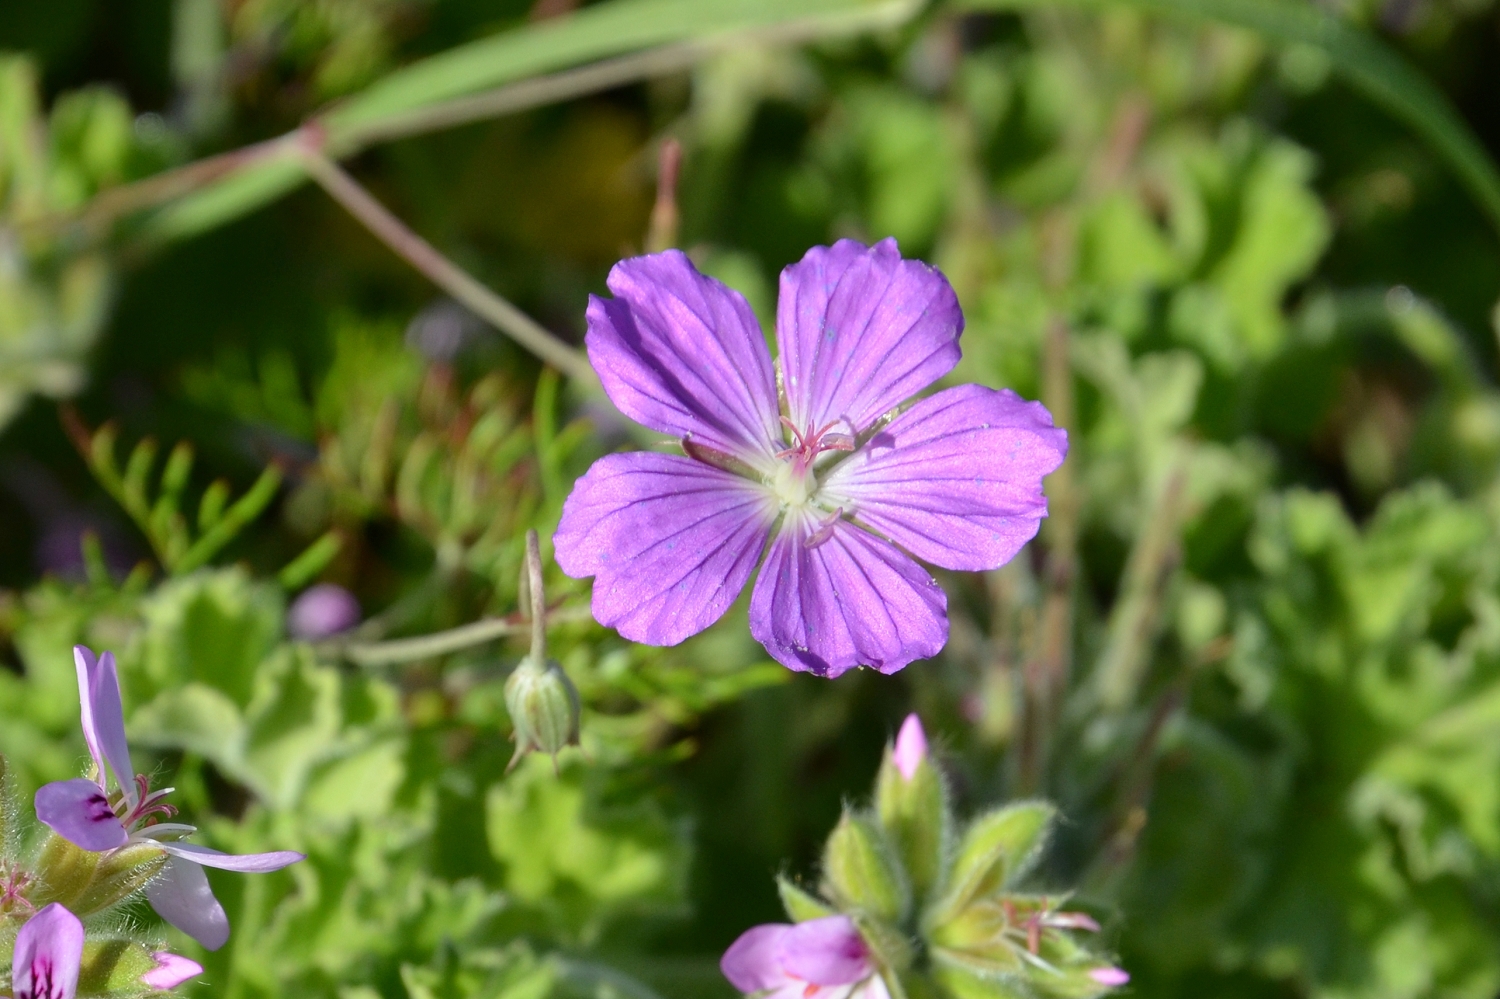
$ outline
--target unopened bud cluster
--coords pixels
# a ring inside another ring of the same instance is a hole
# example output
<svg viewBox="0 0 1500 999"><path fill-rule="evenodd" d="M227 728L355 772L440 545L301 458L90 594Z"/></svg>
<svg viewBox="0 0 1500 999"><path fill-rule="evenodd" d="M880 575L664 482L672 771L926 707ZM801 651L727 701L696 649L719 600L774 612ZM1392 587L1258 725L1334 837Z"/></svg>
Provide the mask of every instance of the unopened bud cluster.
<svg viewBox="0 0 1500 999"><path fill-rule="evenodd" d="M815 894L781 878L781 898L794 925L770 924L747 931L725 955L721 968L733 984L746 994L795 986L808 997L827 987L848 988L848 999L904 999L918 996L951 999L1008 999L1028 995L1050 999L1094 999L1129 981L1128 974L1086 946L1081 933L1098 933L1099 925L1086 912L1065 910L1067 895L1027 892L1018 888L1035 863L1055 817L1055 808L1044 801L1017 802L981 815L957 833L942 777L930 758L920 722L911 715L885 757L876 782L873 808L846 811L825 845L819 891Z"/></svg>

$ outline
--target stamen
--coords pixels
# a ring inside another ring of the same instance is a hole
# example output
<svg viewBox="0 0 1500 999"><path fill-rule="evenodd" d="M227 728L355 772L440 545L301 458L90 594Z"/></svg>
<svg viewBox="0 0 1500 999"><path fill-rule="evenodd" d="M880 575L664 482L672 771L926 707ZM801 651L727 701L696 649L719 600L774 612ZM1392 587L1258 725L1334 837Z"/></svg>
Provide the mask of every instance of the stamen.
<svg viewBox="0 0 1500 999"><path fill-rule="evenodd" d="M841 507L830 514L804 541L804 547L809 550L813 549L827 542L832 536L839 521L843 515L843 508Z"/></svg>

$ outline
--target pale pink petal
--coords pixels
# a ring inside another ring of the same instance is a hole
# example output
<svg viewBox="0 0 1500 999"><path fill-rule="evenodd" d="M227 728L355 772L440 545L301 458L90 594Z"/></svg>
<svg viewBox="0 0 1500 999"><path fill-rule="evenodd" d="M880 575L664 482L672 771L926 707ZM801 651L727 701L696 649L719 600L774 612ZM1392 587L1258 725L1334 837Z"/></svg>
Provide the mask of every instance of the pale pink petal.
<svg viewBox="0 0 1500 999"><path fill-rule="evenodd" d="M685 456L635 452L602 457L575 485L565 504L554 542L557 564L572 577L596 576L591 604L595 618L630 640L656 645L673 645L701 631L722 616L745 586L762 552L777 511L767 490L761 485Z"/></svg>
<svg viewBox="0 0 1500 999"><path fill-rule="evenodd" d="M851 995L850 999L890 999L890 994L882 976L877 973L858 986Z"/></svg>
<svg viewBox="0 0 1500 999"><path fill-rule="evenodd" d="M106 651L96 659L91 651L83 646L74 646L75 664L80 691L82 725L86 741L99 769L100 786L108 786L103 762L107 761L127 801L133 805L139 799L126 739L122 703L115 660L112 652Z"/></svg>
<svg viewBox="0 0 1500 999"><path fill-rule="evenodd" d="M152 956L158 962L157 967L141 975L141 981L150 988L163 991L172 989L201 974L203 970L201 965L185 957L164 951L157 951Z"/></svg>
<svg viewBox="0 0 1500 999"><path fill-rule="evenodd" d="M908 715L898 733L893 750L893 758L895 765L904 779L911 780L929 751L924 729L917 715L913 713Z"/></svg>
<svg viewBox="0 0 1500 999"><path fill-rule="evenodd" d="M759 467L768 468L781 439L773 366L758 323L743 296L697 271L683 252L671 251L623 260L613 267L607 283L615 299L591 297L588 309L587 353L611 400L628 416L650 428L733 454Z"/></svg>
<svg viewBox="0 0 1500 999"><path fill-rule="evenodd" d="M742 993L749 994L776 988L787 984L787 977L780 965L778 954L778 943L792 927L788 924L763 924L751 928L740 935L722 956L720 963L721 971L731 984Z"/></svg>
<svg viewBox="0 0 1500 999"><path fill-rule="evenodd" d="M1010 391L967 384L938 393L914 405L827 474L823 495L864 524L921 558L945 568L975 571L993 569L1007 562L1035 535L1048 507L1041 480L1060 465L1067 451L1066 431L1053 427L1049 413L1040 403L1026 402Z"/></svg>
<svg viewBox="0 0 1500 999"><path fill-rule="evenodd" d="M835 915L798 923L786 932L776 944L781 967L791 976L818 985L842 985L860 981L873 971L867 948L853 922L847 916Z"/></svg>
<svg viewBox="0 0 1500 999"><path fill-rule="evenodd" d="M33 798L37 818L64 839L85 850L100 852L124 846L128 839L128 832L112 810L103 791L97 783L85 778L53 782L40 787Z"/></svg>
<svg viewBox="0 0 1500 999"><path fill-rule="evenodd" d="M78 918L61 904L53 903L41 909L20 928L14 943L11 973L11 988L14 999L73 999L76 993L84 941L84 929Z"/></svg>
<svg viewBox="0 0 1500 999"><path fill-rule="evenodd" d="M844 432L856 433L951 370L960 358L958 341L964 322L956 296L944 275L920 261L901 259L895 240L887 239L870 248L851 240L841 240L831 247L813 247L800 262L782 271L777 323L777 340L790 418L799 430L818 430L838 420Z"/></svg>
<svg viewBox="0 0 1500 999"><path fill-rule="evenodd" d="M1090 978L1102 985L1109 987L1120 987L1130 982L1130 974L1123 969L1111 966L1092 969L1088 973Z"/></svg>
<svg viewBox="0 0 1500 999"><path fill-rule="evenodd" d="M750 602L751 633L775 659L792 669L833 678L856 666L867 665L887 674L915 660L935 655L947 641L946 596L929 574L889 543L843 521L821 528L813 517L789 517L771 546ZM807 539L826 534L826 540L809 547Z"/></svg>
<svg viewBox="0 0 1500 999"><path fill-rule="evenodd" d="M183 932L209 950L218 950L228 941L230 929L226 913L214 895L204 872L196 862L170 857L160 875L146 886L146 895L153 909L167 922Z"/></svg>
<svg viewBox="0 0 1500 999"><path fill-rule="evenodd" d="M304 854L293 851L279 851L241 855L230 854L195 844L177 841L166 841L159 844L165 852L203 866L244 873L264 873L276 871L306 859Z"/></svg>

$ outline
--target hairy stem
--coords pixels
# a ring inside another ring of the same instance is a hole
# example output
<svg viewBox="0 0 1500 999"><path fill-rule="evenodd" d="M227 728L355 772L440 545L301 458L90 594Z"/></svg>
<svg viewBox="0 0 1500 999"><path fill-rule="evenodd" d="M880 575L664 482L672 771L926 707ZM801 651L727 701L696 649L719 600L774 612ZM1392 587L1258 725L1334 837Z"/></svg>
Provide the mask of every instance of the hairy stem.
<svg viewBox="0 0 1500 999"><path fill-rule="evenodd" d="M535 664L540 665L546 660L546 601L538 532L534 529L529 529L526 536L526 562L528 577L529 605L532 631L530 657Z"/></svg>
<svg viewBox="0 0 1500 999"><path fill-rule="evenodd" d="M384 207L335 162L309 143L302 152L308 173L328 193L388 247L464 305L543 361L584 385L597 384L597 378L586 357L453 263Z"/></svg>

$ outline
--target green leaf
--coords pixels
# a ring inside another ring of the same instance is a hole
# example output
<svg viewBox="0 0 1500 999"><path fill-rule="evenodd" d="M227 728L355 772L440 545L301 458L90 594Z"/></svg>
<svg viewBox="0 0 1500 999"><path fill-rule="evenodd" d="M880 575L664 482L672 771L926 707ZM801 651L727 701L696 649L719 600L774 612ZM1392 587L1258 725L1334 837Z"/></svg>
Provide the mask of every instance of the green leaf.
<svg viewBox="0 0 1500 999"><path fill-rule="evenodd" d="M1335 69L1354 87L1418 134L1443 158L1499 232L1500 228L1500 174L1476 136L1444 95L1430 80L1374 36L1353 26L1320 5L1289 0L951 0L953 9L974 11L1031 9L1063 3L1092 10L1131 8L1201 21L1215 21L1249 29L1281 44L1309 46L1326 54Z"/></svg>

